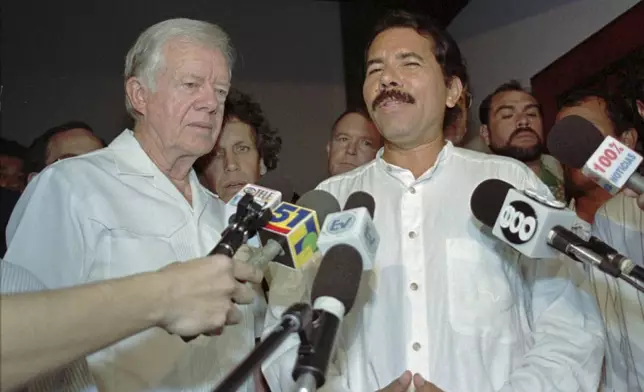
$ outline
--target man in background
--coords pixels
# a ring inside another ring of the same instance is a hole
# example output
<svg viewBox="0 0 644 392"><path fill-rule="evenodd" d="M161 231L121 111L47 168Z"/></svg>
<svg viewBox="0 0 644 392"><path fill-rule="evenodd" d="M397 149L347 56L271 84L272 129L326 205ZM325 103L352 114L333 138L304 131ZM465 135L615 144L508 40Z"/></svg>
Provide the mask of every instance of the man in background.
<svg viewBox="0 0 644 392"><path fill-rule="evenodd" d="M49 165L59 160L80 155L94 151L105 147L105 143L97 136L89 125L80 121L70 121L51 128L35 139L29 147L26 156L27 166L29 179Z"/></svg>
<svg viewBox="0 0 644 392"><path fill-rule="evenodd" d="M226 203L242 188L249 183L256 183L263 175L277 167L282 141L276 129L272 128L260 106L251 96L231 88L225 104L223 128L216 145L211 153L199 159L195 167L199 173L202 184L215 193Z"/></svg>
<svg viewBox="0 0 644 392"><path fill-rule="evenodd" d="M24 159L26 152L26 148L15 141L0 138L0 188L3 188L18 192L22 192L25 186Z"/></svg>
<svg viewBox="0 0 644 392"><path fill-rule="evenodd" d="M330 176L338 175L352 170L374 159L378 150L382 147L383 143L382 137L367 113L360 109L354 109L346 111L339 116L333 125L331 139L328 143L326 148L328 156L328 169Z"/></svg>
<svg viewBox="0 0 644 392"><path fill-rule="evenodd" d="M638 137L625 102L598 90L580 90L571 93L563 101L556 117L557 121L569 115L577 115L585 118L596 126L604 136L613 136L634 150L637 143ZM566 194L579 217L592 225L597 210L611 199L612 195L581 172L581 170L564 166Z"/></svg>
<svg viewBox="0 0 644 392"><path fill-rule="evenodd" d="M605 375L603 381L603 391L629 391L644 390L644 311L641 305L644 301L644 295L621 279L614 278L595 268L576 265L584 270L585 279L580 286L596 298L606 326ZM591 233L641 266L644 259L644 212L637 206L637 200L621 192L613 196L576 169L565 167L566 185L572 198L571 204L580 218L592 224ZM611 97L600 91L584 90L574 92L564 99L556 120L572 115L581 116L592 123L603 135L615 137L632 149L637 143L637 135L627 104L617 97Z"/></svg>
<svg viewBox="0 0 644 392"><path fill-rule="evenodd" d="M543 129L541 107L534 96L520 85L519 81L513 80L501 85L483 100L479 108L480 130L480 136L492 153L513 158L526 164L548 187L554 196L561 201L565 201L565 189L563 183L563 172L560 164L551 156L544 154L545 144Z"/></svg>

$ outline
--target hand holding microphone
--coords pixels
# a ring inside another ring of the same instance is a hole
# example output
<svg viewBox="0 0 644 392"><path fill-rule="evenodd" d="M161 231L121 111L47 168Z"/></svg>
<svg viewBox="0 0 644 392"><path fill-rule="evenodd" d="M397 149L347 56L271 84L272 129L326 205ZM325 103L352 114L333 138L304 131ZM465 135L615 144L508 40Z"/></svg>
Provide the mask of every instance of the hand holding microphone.
<svg viewBox="0 0 644 392"><path fill-rule="evenodd" d="M203 333L207 334L215 332L225 325L237 324L241 318L241 313L235 304L247 304L253 302L254 294L252 288L239 281L245 281L256 283L261 282L262 276L261 272L249 265L239 260L234 260L222 255L216 255L181 263L177 262L170 264L157 272L160 281L167 283L166 297L159 315L157 324L171 333L187 336Z"/></svg>

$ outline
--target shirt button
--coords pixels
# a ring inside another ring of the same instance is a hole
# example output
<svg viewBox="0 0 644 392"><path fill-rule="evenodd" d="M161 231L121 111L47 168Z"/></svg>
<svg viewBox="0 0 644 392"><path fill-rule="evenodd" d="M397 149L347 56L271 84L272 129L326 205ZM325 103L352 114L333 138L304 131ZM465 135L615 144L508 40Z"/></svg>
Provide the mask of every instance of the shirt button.
<svg viewBox="0 0 644 392"><path fill-rule="evenodd" d="M411 194L415 194L416 192L415 188L413 187L412 186L409 190L409 191Z"/></svg>
<svg viewBox="0 0 644 392"><path fill-rule="evenodd" d="M410 236L408 237L412 239L416 238L417 234L415 231L411 231L407 234Z"/></svg>
<svg viewBox="0 0 644 392"><path fill-rule="evenodd" d="M414 351L419 351L421 347L420 343L416 342L414 343L413 343L412 347Z"/></svg>
<svg viewBox="0 0 644 392"><path fill-rule="evenodd" d="M416 291L418 288L418 284L416 283L412 283L410 284L410 288L412 291Z"/></svg>

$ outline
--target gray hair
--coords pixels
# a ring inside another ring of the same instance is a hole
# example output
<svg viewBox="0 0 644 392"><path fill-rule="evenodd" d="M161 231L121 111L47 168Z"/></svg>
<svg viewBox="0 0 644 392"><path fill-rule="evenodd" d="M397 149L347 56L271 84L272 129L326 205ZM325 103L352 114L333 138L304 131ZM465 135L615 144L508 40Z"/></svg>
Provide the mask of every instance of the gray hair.
<svg viewBox="0 0 644 392"><path fill-rule="evenodd" d="M155 78L156 74L162 66L163 60L163 47L170 39L180 39L221 51L226 58L230 71L233 67L235 58L235 51L227 34L218 26L209 22L180 18L160 22L146 29L138 38L126 55L124 76L125 82L132 77L141 78L143 84L151 89L155 89ZM126 91L126 108L129 114L136 120L138 112L133 108Z"/></svg>

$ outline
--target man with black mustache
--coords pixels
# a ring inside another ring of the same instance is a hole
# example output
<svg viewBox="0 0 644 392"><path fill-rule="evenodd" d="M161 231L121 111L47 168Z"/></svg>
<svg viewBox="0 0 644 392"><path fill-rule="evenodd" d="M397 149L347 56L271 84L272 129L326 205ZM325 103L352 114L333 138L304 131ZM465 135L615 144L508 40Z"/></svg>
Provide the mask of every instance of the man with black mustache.
<svg viewBox="0 0 644 392"><path fill-rule="evenodd" d="M597 392L603 355L603 334L597 306L568 280L548 275L553 272L548 261L529 259L490 235L472 216L469 206L473 190L483 181L497 177L522 190L531 189L543 196L552 197L547 188L529 168L512 159L459 148L445 140L444 131L462 93L465 63L453 38L427 16L392 10L375 27L366 49L363 96L371 118L385 141L374 160L351 171L325 180L317 188L332 194L342 206L353 192L364 191L373 196L376 206L373 219L380 241L373 263L363 276L355 305L344 320L322 391L345 392L415 392L547 392ZM263 363L263 370L272 392L293 390L293 365L297 358L298 336L291 336L281 345L280 352ZM276 324L283 309L271 300L266 331ZM284 304L302 300L294 293Z"/></svg>
<svg viewBox="0 0 644 392"><path fill-rule="evenodd" d="M522 87L518 81L514 80L501 85L483 100L479 108L480 130L480 136L493 154L514 158L524 163L533 170L559 200L565 201L565 194L563 182L563 171L560 164L551 156L544 154L545 147L544 140L541 108L535 97Z"/></svg>

